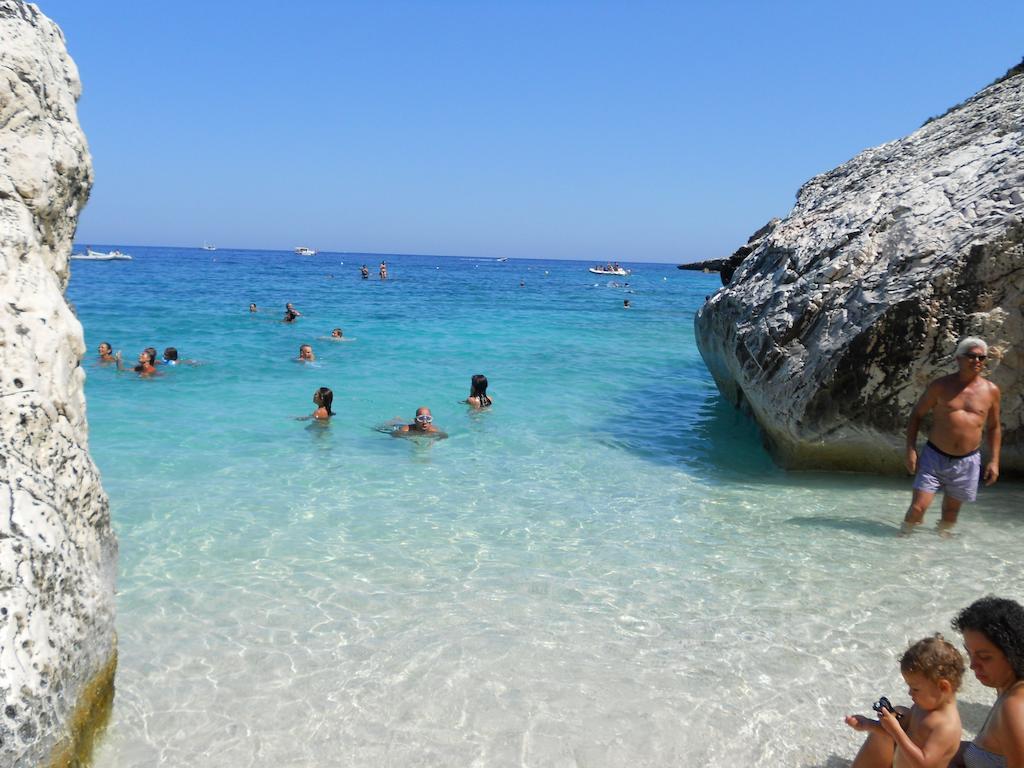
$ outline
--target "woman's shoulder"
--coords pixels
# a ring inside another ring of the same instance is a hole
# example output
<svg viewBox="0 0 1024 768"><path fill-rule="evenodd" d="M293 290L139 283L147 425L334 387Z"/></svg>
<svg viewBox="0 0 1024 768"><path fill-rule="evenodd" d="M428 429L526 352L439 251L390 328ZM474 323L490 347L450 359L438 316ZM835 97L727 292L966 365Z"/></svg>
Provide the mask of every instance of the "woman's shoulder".
<svg viewBox="0 0 1024 768"><path fill-rule="evenodd" d="M1001 708L1008 714L1014 717L1024 719L1024 681L1021 681L1007 693L1001 704Z"/></svg>

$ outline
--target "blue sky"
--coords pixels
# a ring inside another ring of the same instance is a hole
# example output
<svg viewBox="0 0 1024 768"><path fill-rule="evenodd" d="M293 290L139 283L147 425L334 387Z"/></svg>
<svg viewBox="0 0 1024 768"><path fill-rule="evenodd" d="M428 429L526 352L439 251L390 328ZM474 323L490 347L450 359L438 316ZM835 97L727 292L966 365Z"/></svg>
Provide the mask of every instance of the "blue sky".
<svg viewBox="0 0 1024 768"><path fill-rule="evenodd" d="M208 240L222 247L282 249L304 244L332 251L682 262L728 255L769 218L788 214L800 184L868 147L900 137L997 78L1024 56L1024 2L995 0L976 6L963 2L751 3L557 2L192 2L41 0L39 7L62 27L84 84L78 113L92 150L96 181L76 237L78 243L194 246Z"/></svg>

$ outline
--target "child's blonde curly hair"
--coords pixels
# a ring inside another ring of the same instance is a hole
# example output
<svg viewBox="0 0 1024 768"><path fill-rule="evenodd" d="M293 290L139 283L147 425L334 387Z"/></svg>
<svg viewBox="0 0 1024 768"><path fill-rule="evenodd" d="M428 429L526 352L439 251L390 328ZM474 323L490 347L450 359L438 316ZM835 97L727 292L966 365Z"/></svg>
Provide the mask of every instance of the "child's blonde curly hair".
<svg viewBox="0 0 1024 768"><path fill-rule="evenodd" d="M959 690L965 669L964 661L960 652L940 634L936 634L918 641L911 645L900 659L901 671L905 673L917 673L936 683L941 679L947 680L952 686L954 691Z"/></svg>

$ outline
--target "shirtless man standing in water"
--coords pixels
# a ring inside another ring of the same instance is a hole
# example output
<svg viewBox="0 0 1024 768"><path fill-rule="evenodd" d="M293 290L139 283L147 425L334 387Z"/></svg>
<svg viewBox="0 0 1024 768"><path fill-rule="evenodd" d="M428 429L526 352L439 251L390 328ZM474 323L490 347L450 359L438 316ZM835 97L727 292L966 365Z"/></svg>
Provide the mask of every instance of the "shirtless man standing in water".
<svg viewBox="0 0 1024 768"><path fill-rule="evenodd" d="M913 409L907 431L905 463L908 471L916 474L912 501L901 528L902 533L909 533L920 523L939 488L943 489L942 515L938 525L940 532L947 532L955 525L962 502L975 501L981 465L980 448L984 431L989 455L983 477L986 485L992 485L998 479L1001 442L1000 409L1000 392L997 386L981 376L988 353L987 342L975 337L967 337L956 348L957 372L932 381ZM929 412L933 412L933 424L929 432L928 440L919 457L916 448L917 435L922 421Z"/></svg>

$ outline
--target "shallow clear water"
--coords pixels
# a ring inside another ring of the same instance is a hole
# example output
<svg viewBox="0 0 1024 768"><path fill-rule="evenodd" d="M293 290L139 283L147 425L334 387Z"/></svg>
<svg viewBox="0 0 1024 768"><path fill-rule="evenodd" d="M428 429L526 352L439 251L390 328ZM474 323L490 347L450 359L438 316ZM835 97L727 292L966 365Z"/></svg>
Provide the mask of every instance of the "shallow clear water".
<svg viewBox="0 0 1024 768"><path fill-rule="evenodd" d="M947 627L954 611L990 591L1022 599L1018 560L1024 488L1002 482L964 511L956 538L894 535L910 496L908 479L779 471L768 460L750 423L721 402L694 346L692 315L719 278L662 265L635 265L628 293L576 263L399 256L389 258L391 282L357 278L363 260L375 276L378 258L356 255L134 248L132 262L75 262L68 295L83 322L89 350L108 340L131 361L144 346L173 346L200 363L147 382L86 360L91 449L103 475L121 548L118 617L120 660L113 720L96 756L96 766L478 765L483 766L844 765L859 740L840 720L884 694L905 701L896 659L909 640ZM426 445L383 435L374 426L427 404L451 439ZM337 415L327 427L300 420L319 385L333 388ZM489 377L494 409L472 414L461 404L473 373ZM961 696L966 725L976 727L992 695L971 679ZM294 363L299 344L310 342L319 358L313 366ZM287 300L304 314L293 326L279 323ZM324 340L338 325L354 342Z"/></svg>

